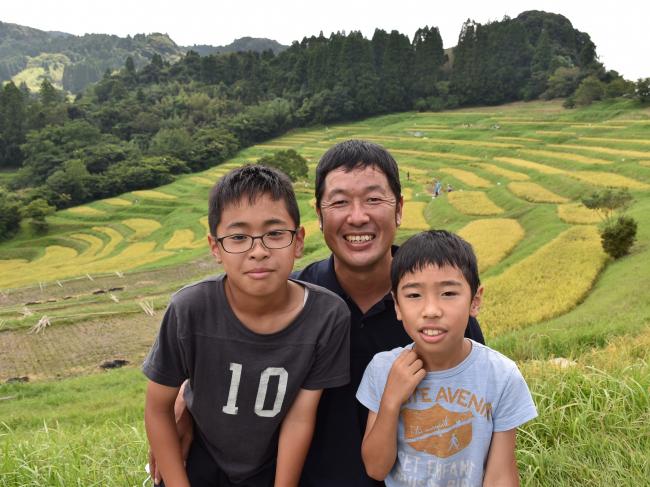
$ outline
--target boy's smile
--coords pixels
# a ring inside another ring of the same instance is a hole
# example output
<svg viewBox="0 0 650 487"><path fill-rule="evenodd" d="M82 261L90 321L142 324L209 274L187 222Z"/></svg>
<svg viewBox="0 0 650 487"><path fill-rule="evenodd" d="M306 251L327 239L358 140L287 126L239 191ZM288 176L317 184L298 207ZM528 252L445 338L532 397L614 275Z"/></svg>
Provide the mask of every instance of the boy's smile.
<svg viewBox="0 0 650 487"><path fill-rule="evenodd" d="M451 368L459 364L468 355L470 348L465 344L464 333L470 316L477 316L482 296L483 288L479 288L475 296L471 296L471 289L463 274L458 268L447 265L440 267L429 265L422 269L407 273L400 280L395 298L396 317L401 320L406 331L415 343L415 349L428 370L441 370Z"/></svg>

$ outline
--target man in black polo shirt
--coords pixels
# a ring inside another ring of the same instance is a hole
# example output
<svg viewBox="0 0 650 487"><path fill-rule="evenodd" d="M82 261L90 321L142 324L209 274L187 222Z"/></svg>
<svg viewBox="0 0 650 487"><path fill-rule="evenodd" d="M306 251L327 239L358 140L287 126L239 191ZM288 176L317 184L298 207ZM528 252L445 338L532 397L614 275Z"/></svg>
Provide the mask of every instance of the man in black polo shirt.
<svg viewBox="0 0 650 487"><path fill-rule="evenodd" d="M361 445L367 418L367 409L357 402L355 395L365 368L376 353L408 344L411 340L396 317L391 294L390 267L393 253L398 249L392 245L401 219L403 202L397 164L392 156L378 144L357 140L348 140L332 147L322 157L316 170L316 207L325 240L332 253L330 258L309 265L292 277L325 287L343 298L351 310L350 365L350 383L346 386L324 390L319 405L315 431L300 483L300 487L359 487L384 485L367 476L361 458ZM471 317L464 335L480 343L485 343L478 322Z"/></svg>
<svg viewBox="0 0 650 487"><path fill-rule="evenodd" d="M396 247L392 245L401 217L403 203L397 165L392 156L380 146L365 141L349 140L336 145L323 155L316 170L316 206L325 240L332 253L330 258L310 265L295 276L299 279L320 285L336 293L345 300L351 311L351 382L346 386L325 390L319 404L315 433L303 471L300 487L356 487L384 485L366 476L361 457L361 445L368 412L356 399L355 395L364 371L374 354L410 343L410 339L396 317L390 290L390 266ZM482 344L484 339L477 321L471 317L465 335Z"/></svg>

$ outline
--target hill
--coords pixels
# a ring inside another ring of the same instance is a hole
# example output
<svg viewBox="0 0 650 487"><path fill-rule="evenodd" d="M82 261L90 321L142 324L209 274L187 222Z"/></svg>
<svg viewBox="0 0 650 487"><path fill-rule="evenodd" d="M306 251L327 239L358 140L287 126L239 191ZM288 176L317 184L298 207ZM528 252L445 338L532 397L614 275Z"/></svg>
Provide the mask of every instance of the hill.
<svg viewBox="0 0 650 487"><path fill-rule="evenodd" d="M256 52L272 51L276 55L290 47L281 44L275 40L264 38L243 37L235 40L230 44L223 46L197 45L187 46L183 48L188 51L191 50L202 56L214 54L251 51Z"/></svg>
<svg viewBox="0 0 650 487"><path fill-rule="evenodd" d="M24 81L31 90L37 90L44 79L50 80L55 86L73 93L81 92L86 86L101 79L106 71L112 71L123 67L128 56L133 59L136 68L140 68L149 63L155 54L160 55L165 62L177 62L188 50L193 50L202 55L243 51L262 52L269 49L277 54L287 48L271 39L244 37L236 40L228 45L215 47L206 45L187 47L178 46L167 34L154 33L150 34L139 34L122 38L114 35L100 34L89 34L78 36L62 32L45 31L15 24L0 22L0 81L13 80L17 85Z"/></svg>

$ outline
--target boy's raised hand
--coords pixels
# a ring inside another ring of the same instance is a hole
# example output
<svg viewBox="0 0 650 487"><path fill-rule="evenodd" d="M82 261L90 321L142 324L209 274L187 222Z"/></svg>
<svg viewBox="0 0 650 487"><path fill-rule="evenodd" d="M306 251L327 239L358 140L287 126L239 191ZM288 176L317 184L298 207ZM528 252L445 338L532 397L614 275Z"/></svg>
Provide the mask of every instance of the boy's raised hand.
<svg viewBox="0 0 650 487"><path fill-rule="evenodd" d="M408 349L401 352L392 365L387 381L382 400L387 406L399 409L403 403L407 401L414 391L417 386L426 375L422 360L418 358L417 353L413 350Z"/></svg>

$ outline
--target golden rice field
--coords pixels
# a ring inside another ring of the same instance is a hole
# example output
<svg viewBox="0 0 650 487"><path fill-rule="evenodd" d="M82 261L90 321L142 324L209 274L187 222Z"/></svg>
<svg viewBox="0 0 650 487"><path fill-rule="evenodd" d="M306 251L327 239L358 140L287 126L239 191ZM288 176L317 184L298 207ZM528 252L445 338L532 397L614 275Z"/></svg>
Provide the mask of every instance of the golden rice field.
<svg viewBox="0 0 650 487"><path fill-rule="evenodd" d="M627 144L647 145L650 146L650 140L646 139L632 138L624 138L602 137L585 136L577 138L579 140L590 141L610 143Z"/></svg>
<svg viewBox="0 0 650 487"><path fill-rule="evenodd" d="M570 228L528 257L512 265L501 274L485 281L484 304L480 322L485 325L488 336L494 336L507 330L511 330L542 321L569 311L586 296L604 265L607 258L601 247L597 229L593 226L579 226Z"/></svg>
<svg viewBox="0 0 650 487"><path fill-rule="evenodd" d="M504 177L510 180L517 181L526 181L531 178L526 174L518 172L503 168L499 166L493 164L483 163L474 163L473 165L491 173L495 175Z"/></svg>
<svg viewBox="0 0 650 487"><path fill-rule="evenodd" d="M114 198L110 198L102 200L100 202L115 206L129 206L133 203L129 200L128 200L121 198L116 197Z"/></svg>
<svg viewBox="0 0 650 487"><path fill-rule="evenodd" d="M441 168L440 170L442 173L450 175L469 186L479 188L489 188L493 186L493 185L490 181L478 176L472 172L460 169L450 168Z"/></svg>
<svg viewBox="0 0 650 487"><path fill-rule="evenodd" d="M67 210L66 211L71 214L75 215L86 216L101 216L107 214L103 211L95 208L84 206L80 206L78 207L74 207Z"/></svg>
<svg viewBox="0 0 650 487"><path fill-rule="evenodd" d="M478 191L454 191L446 195L450 204L460 212L467 215L498 215L505 211L489 199L489 198L484 192Z"/></svg>
<svg viewBox="0 0 650 487"><path fill-rule="evenodd" d="M536 203L563 203L568 201L568 199L551 191L536 183L532 182L510 182L507 186L510 191L517 196L528 201Z"/></svg>
<svg viewBox="0 0 650 487"><path fill-rule="evenodd" d="M518 221L513 219L497 218L493 219L485 219L475 220L465 226L458 231L458 234L471 244L476 254L478 260L479 270L481 272L501 262L524 237L525 231Z"/></svg>
<svg viewBox="0 0 650 487"><path fill-rule="evenodd" d="M573 171L567 173L567 176L590 183L596 186L603 187L609 187L626 188L644 190L650 189L650 185L628 177L614 173L593 171Z"/></svg>
<svg viewBox="0 0 650 487"><path fill-rule="evenodd" d="M135 232L131 235L131 239L138 240L148 236L155 231L159 229L162 225L156 220L141 218L132 218L121 221Z"/></svg>
<svg viewBox="0 0 650 487"><path fill-rule="evenodd" d="M599 146L584 145L570 144L548 144L548 147L567 149L587 150L593 152L622 157L639 158L646 158L650 155L649 151L628 150L611 148Z"/></svg>
<svg viewBox="0 0 650 487"><path fill-rule="evenodd" d="M424 210L428 204L424 202L414 201L405 201L402 213L401 228L417 230L425 230L430 228L424 216Z"/></svg>
<svg viewBox="0 0 650 487"><path fill-rule="evenodd" d="M574 162L585 164L605 165L613 163L612 161L590 157L572 153L541 150L528 149L526 150L520 150L521 153L529 155L536 155L565 161Z"/></svg>
<svg viewBox="0 0 650 487"><path fill-rule="evenodd" d="M557 212L559 217L564 221L568 223L579 224L592 224L600 222L601 218L596 210L593 210L586 207L581 203L567 203L565 204L561 204L557 206Z"/></svg>
<svg viewBox="0 0 650 487"><path fill-rule="evenodd" d="M169 200L174 200L178 198L174 195L158 191L150 190L142 190L140 191L133 191L131 194L137 197L148 199Z"/></svg>
<svg viewBox="0 0 650 487"><path fill-rule="evenodd" d="M544 174L563 174L565 171L561 169L535 162L517 158L507 157L495 157L494 160L517 166L528 169L534 170Z"/></svg>
<svg viewBox="0 0 650 487"><path fill-rule="evenodd" d="M175 230L171 238L163 246L164 250L170 250L187 249L198 248L206 245L206 241L203 239L195 239L194 232L190 229L182 229L178 230Z"/></svg>

